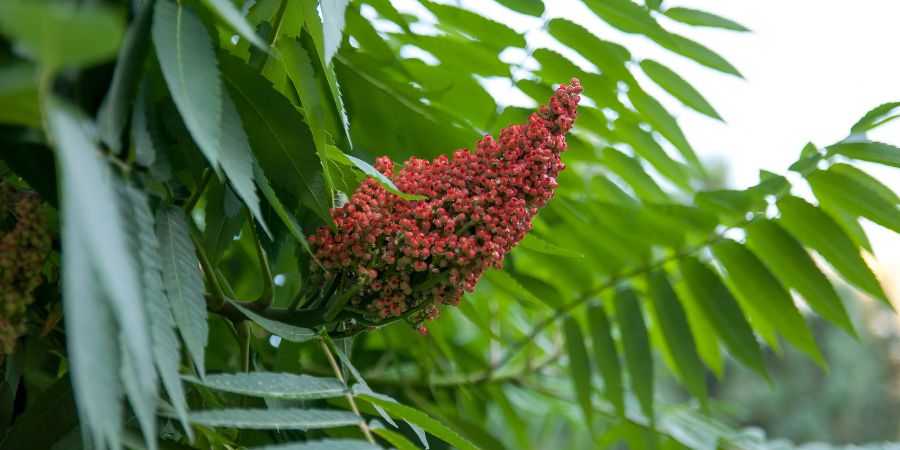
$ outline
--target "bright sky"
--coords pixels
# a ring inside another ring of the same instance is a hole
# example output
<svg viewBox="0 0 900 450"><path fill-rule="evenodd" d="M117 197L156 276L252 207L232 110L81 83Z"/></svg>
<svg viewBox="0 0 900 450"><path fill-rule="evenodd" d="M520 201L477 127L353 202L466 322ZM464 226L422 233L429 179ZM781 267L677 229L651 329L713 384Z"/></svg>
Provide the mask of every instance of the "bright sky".
<svg viewBox="0 0 900 450"><path fill-rule="evenodd" d="M729 184L744 188L757 182L759 168L783 174L809 140L822 147L846 137L850 126L871 108L888 101L900 101L900 60L887 50L900 40L900 27L895 26L900 13L900 0L765 0L743 1L685 0L664 1L665 6L680 6L706 10L734 20L753 30L753 34L691 27L660 17L663 27L698 41L728 59L745 76L745 80L722 74L666 51L642 36L626 35L601 22L580 1L568 0L545 0L550 17L563 17L583 25L601 38L625 44L636 58L653 58L678 72L708 99L727 123L721 123L685 108L643 77L638 80L674 114L702 159L724 161L729 169ZM526 34L530 45L564 50L552 38L538 30L541 20L509 12L492 1L462 0L453 3L481 12ZM895 301L900 299L900 235L867 223L885 281L892 278ZM867 164L865 169L900 192L900 170ZM900 120L870 134L870 138L900 145ZM403 0L394 2L400 9L430 14L414 2ZM501 82L489 85L499 98L511 98Z"/></svg>

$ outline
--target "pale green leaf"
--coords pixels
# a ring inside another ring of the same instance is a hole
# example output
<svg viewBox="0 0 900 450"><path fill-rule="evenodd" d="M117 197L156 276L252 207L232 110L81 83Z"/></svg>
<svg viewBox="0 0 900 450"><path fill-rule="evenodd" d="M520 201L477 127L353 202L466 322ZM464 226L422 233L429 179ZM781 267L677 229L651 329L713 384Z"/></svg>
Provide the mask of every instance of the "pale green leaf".
<svg viewBox="0 0 900 450"><path fill-rule="evenodd" d="M345 13L350 0L326 0L320 2L321 13L323 25L323 45L322 54L323 62L325 66L331 65L331 59L337 52L341 44L343 37L343 29L345 25Z"/></svg>
<svg viewBox="0 0 900 450"><path fill-rule="evenodd" d="M629 0L586 0L587 6L599 17L610 25L626 33L642 34L658 42L668 42L670 38L668 33L661 27L645 8Z"/></svg>
<svg viewBox="0 0 900 450"><path fill-rule="evenodd" d="M636 124L620 118L615 123L614 133L617 138L631 147L635 153L640 156L652 165L664 176L683 189L690 190L691 170L682 163L671 158L657 141L651 133L642 129Z"/></svg>
<svg viewBox="0 0 900 450"><path fill-rule="evenodd" d="M638 87L634 87L628 91L628 97L632 104L647 122L677 148L688 163L698 168L700 167L700 162L694 150L688 142L685 136L674 117L655 99Z"/></svg>
<svg viewBox="0 0 900 450"><path fill-rule="evenodd" d="M229 409L200 411L192 412L189 416L190 423L213 427L224 427L244 429L267 430L304 430L331 428L358 425L362 419L353 413L348 411L315 409L290 409Z"/></svg>
<svg viewBox="0 0 900 450"><path fill-rule="evenodd" d="M900 108L900 102L890 102L878 106L870 111L855 124L851 127L851 132L856 133L862 133L875 128L895 119L900 116L897 109Z"/></svg>
<svg viewBox="0 0 900 450"><path fill-rule="evenodd" d="M405 193L399 190L392 180L366 162L351 155L345 154L338 148L332 145L328 145L327 150L328 158L334 161L347 166L355 167L361 171L366 175L371 177L380 183L386 190L407 200L422 200L426 198L425 196Z"/></svg>
<svg viewBox="0 0 900 450"><path fill-rule="evenodd" d="M576 51L598 67L606 75L617 80L633 83L633 77L624 64L630 60L631 56L627 49L617 44L603 40L597 37L590 31L579 25L567 20L559 18L554 18L547 23L547 30L551 35L562 43ZM550 83L556 83L567 82L569 77L578 75L570 72L564 80L544 80ZM590 96L590 89L585 93Z"/></svg>
<svg viewBox="0 0 900 450"><path fill-rule="evenodd" d="M604 392L606 397L614 406L621 417L625 417L625 410L621 371L618 353L611 332L611 326L603 305L596 305L588 308L588 316L591 332L594 360L596 367L604 382Z"/></svg>
<svg viewBox="0 0 900 450"><path fill-rule="evenodd" d="M421 1L422 5L438 18L438 26L459 30L475 38L499 52L508 47L514 47L525 48L526 44L524 35L504 24L495 21L469 10L454 6L436 3L429 1Z"/></svg>
<svg viewBox="0 0 900 450"><path fill-rule="evenodd" d="M666 48L674 52L689 58L707 67L742 78L744 77L734 66L721 56L708 48L696 42L682 36L674 34L669 34L673 44L663 45Z"/></svg>
<svg viewBox="0 0 900 450"><path fill-rule="evenodd" d="M160 257L164 284L177 328L195 365L201 376L205 376L205 351L208 341L209 327L207 321L206 302L204 296L205 290L194 246L184 212L179 208L172 205L158 209L156 219L156 230L160 245Z"/></svg>
<svg viewBox="0 0 900 450"><path fill-rule="evenodd" d="M780 214L780 223L804 245L816 251L850 282L890 306L890 302L879 281L862 257L859 249L841 227L826 213L798 197L787 196L780 199L777 204Z"/></svg>
<svg viewBox="0 0 900 450"><path fill-rule="evenodd" d="M371 431L386 441L398 450L418 450L418 447L401 434L383 427L372 427Z"/></svg>
<svg viewBox="0 0 900 450"><path fill-rule="evenodd" d="M204 5L210 10L223 22L236 32L243 38L262 50L266 50L268 46L263 41L254 31L252 27L247 21L238 8L229 0L203 0Z"/></svg>
<svg viewBox="0 0 900 450"><path fill-rule="evenodd" d="M826 148L831 153L835 153L849 158L881 164L890 166L900 168L900 148L892 145L879 142L869 141L864 141L860 142L844 142L832 145Z"/></svg>
<svg viewBox="0 0 900 450"><path fill-rule="evenodd" d="M775 223L767 221L758 221L748 226L746 244L780 281L786 287L796 290L811 308L849 333L855 335L851 322L843 305L834 288L801 245L783 229Z"/></svg>
<svg viewBox="0 0 900 450"><path fill-rule="evenodd" d="M664 14L670 18L679 22L695 26L719 28L741 32L747 32L751 30L733 21L708 12L692 9L680 7L675 7L664 10Z"/></svg>
<svg viewBox="0 0 900 450"><path fill-rule="evenodd" d="M497 2L506 7L523 14L539 17L543 14L545 9L543 0L497 0Z"/></svg>
<svg viewBox="0 0 900 450"><path fill-rule="evenodd" d="M202 380L191 377L186 379L196 384L200 384L212 389L244 395L260 397L287 399L318 399L338 397L344 395L347 389L341 381L335 378L324 378L286 373L252 372L250 373L234 373L212 374L208 375Z"/></svg>
<svg viewBox="0 0 900 450"><path fill-rule="evenodd" d="M836 206L854 215L864 217L879 225L894 231L900 233L900 205L893 203L857 180L837 171L827 170L817 170L807 175L806 179L809 183L820 204Z"/></svg>
<svg viewBox="0 0 900 450"><path fill-rule="evenodd" d="M687 106L701 113L716 119L723 120L709 103L698 91L679 75L667 67L653 60L646 59L640 62L641 67L647 75L653 81Z"/></svg>
<svg viewBox="0 0 900 450"><path fill-rule="evenodd" d="M663 202L667 201L668 197L659 186L640 164L640 162L611 147L607 147L602 150L601 159L606 165L611 170L618 175L631 186L637 196L647 202Z"/></svg>
<svg viewBox="0 0 900 450"><path fill-rule="evenodd" d="M124 17L109 9L95 5L82 5L65 2L46 2L15 0L6 0L0 3L0 32L12 38L49 71L54 71L73 66L90 66L106 61L116 55L124 33Z"/></svg>
<svg viewBox="0 0 900 450"><path fill-rule="evenodd" d="M728 284L750 319L752 326L758 330L767 327L780 334L787 340L809 356L821 366L825 368L825 362L818 350L815 340L807 324L795 305L789 293L757 257L743 246L731 240L724 240L711 248L714 255L724 268L728 275Z"/></svg>

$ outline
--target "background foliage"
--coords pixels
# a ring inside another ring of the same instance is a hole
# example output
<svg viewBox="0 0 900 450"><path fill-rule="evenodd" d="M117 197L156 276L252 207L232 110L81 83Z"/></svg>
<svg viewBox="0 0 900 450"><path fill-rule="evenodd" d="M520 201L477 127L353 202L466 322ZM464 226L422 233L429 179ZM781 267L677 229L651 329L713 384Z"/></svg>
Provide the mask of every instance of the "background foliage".
<svg viewBox="0 0 900 450"><path fill-rule="evenodd" d="M554 50L529 47L522 35L501 23L452 5L419 1L436 19L432 28L384 0L312 0L88 2L0 0L0 171L7 204L40 194L53 247L39 271L40 286L14 298L4 277L5 319L26 324L13 352L4 356L2 405L3 448L156 447L403 448L581 448L619 446L638 448L791 448L792 444L734 424L734 418L772 430L784 425L754 415L780 404L762 394L776 388L792 391L819 385L781 376L799 370L829 391L827 373L851 371L869 384L886 382L865 365L879 354L844 337L870 337L856 310L886 311L891 304L870 265L872 249L859 221L863 220L900 232L899 197L856 165L861 160L900 168L900 148L866 139L866 132L895 118L898 103L881 104L850 127L847 139L825 147L807 146L783 174L761 172L759 184L738 190L721 188L714 172L700 161L675 119L637 80L650 80L686 106L718 120L714 105L676 73L568 20L546 16L542 1L498 1L518 13L542 18L545 31L594 65L586 69ZM338 340L341 330L282 312L305 287L309 256L305 235L330 222L327 210L353 192L377 155L430 157L471 146L479 137L526 119L532 108L506 107L485 88L486 80L507 79L539 105L573 75L586 87L557 195L535 220L533 230L499 270L486 273L477 290L433 324L424 339L403 324ZM748 30L729 19L656 1L586 0L591 12L623 33L642 35L665 49L730 76L742 76L723 56L666 28L673 21L740 32ZM841 433L805 428L797 438L847 440ZM775 415L806 415L822 407L807 405L796 411L777 409ZM15 211L2 222L6 233L17 221ZM888 434L897 414L882 416ZM863 407L850 423L873 415ZM729 400L748 404L744 410L731 410ZM864 439L891 438L878 431Z"/></svg>

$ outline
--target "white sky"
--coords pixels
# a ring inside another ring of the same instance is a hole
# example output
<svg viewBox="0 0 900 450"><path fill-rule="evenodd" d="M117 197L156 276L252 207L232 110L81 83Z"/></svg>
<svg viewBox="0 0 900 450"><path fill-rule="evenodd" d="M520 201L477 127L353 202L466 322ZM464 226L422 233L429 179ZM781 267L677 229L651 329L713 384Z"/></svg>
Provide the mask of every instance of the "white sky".
<svg viewBox="0 0 900 450"><path fill-rule="evenodd" d="M665 28L700 42L726 58L745 76L745 80L722 74L667 51L641 36L623 34L597 19L581 2L572 0L546 0L549 17L564 17L584 26L600 37L627 46L635 58L652 58L672 68L699 90L727 122L723 124L686 108L638 74L640 83L675 115L692 145L705 161L724 160L729 170L729 184L741 188L757 183L759 168L781 173L798 157L800 149L810 140L821 147L845 138L851 125L873 107L888 101L900 101L900 60L892 50L900 39L900 0L764 0L742 1L684 0L664 1L664 6L682 6L709 11L734 20L753 30L751 34L686 26L663 17L659 19ZM539 29L541 20L509 12L490 0L461 0L455 3L490 16L526 34L530 45L563 50L561 46ZM900 297L900 235L867 223L885 281L890 277L895 301ZM894 189L900 192L900 170L867 164L864 168ZM869 134L870 138L900 145L900 120ZM412 1L394 1L398 8L428 13ZM502 84L490 84L497 98L511 98Z"/></svg>

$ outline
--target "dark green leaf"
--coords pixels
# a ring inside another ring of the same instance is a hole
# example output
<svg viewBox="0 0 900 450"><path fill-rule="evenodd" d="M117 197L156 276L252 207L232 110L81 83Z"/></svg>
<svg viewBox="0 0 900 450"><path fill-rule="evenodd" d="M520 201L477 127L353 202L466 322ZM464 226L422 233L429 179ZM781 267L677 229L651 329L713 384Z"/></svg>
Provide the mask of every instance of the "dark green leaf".
<svg viewBox="0 0 900 450"><path fill-rule="evenodd" d="M477 447L454 431L423 413L413 408L398 403L394 403L369 395L363 394L356 397L367 402L381 407L393 416L406 420L419 426L433 435L441 439L445 442L462 450L477 450Z"/></svg>
<svg viewBox="0 0 900 450"><path fill-rule="evenodd" d="M453 6L440 4L424 0L421 4L437 17L439 26L457 29L469 35L490 46L498 52L510 46L524 48L526 44L524 36L506 25L487 18L474 12Z"/></svg>
<svg viewBox="0 0 900 450"><path fill-rule="evenodd" d="M582 55L598 67L605 74L614 79L632 83L634 78L625 66L625 62L629 61L631 56L627 49L617 44L600 39L583 27L564 19L556 18L549 21L547 25L548 32L559 41ZM553 83L567 82L568 78L560 80L544 80ZM588 90L587 95L594 95ZM570 77L577 74L569 74Z"/></svg>
<svg viewBox="0 0 900 450"><path fill-rule="evenodd" d="M696 304L697 308L720 337L727 347L732 355L749 368L757 372L764 378L768 378L763 356L758 343L747 321L736 302L718 276L714 271L694 258L689 258L682 261L680 266L681 272L691 292L691 298Z"/></svg>
<svg viewBox="0 0 900 450"><path fill-rule="evenodd" d="M192 138L215 170L219 171L221 126L220 122L223 112L222 88L212 41L200 18L189 7L171 0L158 0L155 6L152 28L152 35L160 67L172 98Z"/></svg>
<svg viewBox="0 0 900 450"><path fill-rule="evenodd" d="M665 340L665 344L673 358L678 378L697 399L705 406L707 401L707 391L704 372L695 345L694 338L690 330L685 313L682 308L675 292L664 273L660 272L653 272L649 277L648 284L649 294L662 335Z"/></svg>
<svg viewBox="0 0 900 450"><path fill-rule="evenodd" d="M818 170L811 173L806 177L816 196L822 205L832 205L840 208L854 215L864 217L884 227L894 231L900 233L900 207L897 203L893 203L857 180L837 171L829 170Z"/></svg>
<svg viewBox="0 0 900 450"><path fill-rule="evenodd" d="M121 137L127 121L136 90L141 77L141 70L144 65L149 46L148 35L151 21L153 2L149 1L144 3L133 23L129 28L125 36L125 41L120 50L110 87L100 107L97 118L98 128L98 133L105 144L116 153L121 152Z"/></svg>
<svg viewBox="0 0 900 450"><path fill-rule="evenodd" d="M654 400L653 361L651 353L649 340L642 312L635 292L629 288L621 287L615 293L616 319L619 324L626 366L630 375L631 385L638 398L642 410L651 423L655 421L653 402Z"/></svg>
<svg viewBox="0 0 900 450"><path fill-rule="evenodd" d="M572 379L575 393L585 418L585 425L591 430L593 421L593 413L591 381L591 365L585 345L584 338L580 325L571 317L566 317L564 322L565 338L565 343L569 360L569 373Z"/></svg>
<svg viewBox="0 0 900 450"><path fill-rule="evenodd" d="M801 245L784 230L773 222L759 221L748 226L746 244L784 285L797 291L813 309L826 318L854 335L853 327L845 309L833 287Z"/></svg>
<svg viewBox="0 0 900 450"><path fill-rule="evenodd" d="M205 288L200 274L199 265L184 212L180 209L172 205L158 209L156 220L156 230L160 246L160 257L163 279L169 301L178 330L201 376L205 375L204 355L208 340L207 310L204 295Z"/></svg>
<svg viewBox="0 0 900 450"><path fill-rule="evenodd" d="M815 250L849 281L890 306L890 302L877 278L860 255L860 250L835 221L826 213L798 197L788 196L779 200L777 204L780 214L780 223L803 244Z"/></svg>
<svg viewBox="0 0 900 450"><path fill-rule="evenodd" d="M900 204L900 196L890 188L874 177L863 170L851 165L843 163L835 163L830 166L828 170L839 174L845 177L853 180L857 183L863 185L872 191L876 193L893 204Z"/></svg>
<svg viewBox="0 0 900 450"><path fill-rule="evenodd" d="M731 74L743 79L742 74L732 65L722 57L708 48L694 41L679 35L671 34L672 45L663 45L668 49L674 52L689 58L703 65L721 72Z"/></svg>
<svg viewBox="0 0 900 450"><path fill-rule="evenodd" d="M859 160L872 162L895 167L900 168L900 148L892 145L879 142L869 141L861 142L844 142L832 145L826 148L829 152L839 154L846 157Z"/></svg>
<svg viewBox="0 0 900 450"><path fill-rule="evenodd" d="M594 358L594 362L603 380L605 396L615 407L620 416L624 417L625 411L620 364L618 354L611 333L611 327L603 306L597 305L588 309L588 316L591 332Z"/></svg>
<svg viewBox="0 0 900 450"><path fill-rule="evenodd" d="M725 18L703 11L680 7L673 7L664 11L665 15L674 20L691 25L696 26L720 28L741 32L748 32L750 30L735 22Z"/></svg>
<svg viewBox="0 0 900 450"><path fill-rule="evenodd" d="M639 198L645 201L652 202L665 202L668 197L641 165L640 162L611 147L603 148L601 159L614 172L630 185Z"/></svg>
<svg viewBox="0 0 900 450"><path fill-rule="evenodd" d="M356 425L362 421L358 416L348 411L313 409L223 409L192 412L188 419L195 424L213 427L230 427L242 429L275 430L305 430L329 428Z"/></svg>
<svg viewBox="0 0 900 450"><path fill-rule="evenodd" d="M732 290L749 317L752 325L763 334L761 330L765 327L778 332L788 341L807 354L820 365L825 367L825 362L818 350L815 340L808 326L795 305L791 296L775 277L754 254L738 243L730 240L725 240L711 247L712 252L728 274L729 288Z"/></svg>
<svg viewBox="0 0 900 450"><path fill-rule="evenodd" d="M285 373L252 372L250 373L231 373L207 375L204 379L188 378L189 381L217 390L251 396L287 399L318 399L338 397L344 395L347 389L341 381L335 378L323 378Z"/></svg>
<svg viewBox="0 0 900 450"><path fill-rule="evenodd" d="M576 251L561 247L541 239L534 235L534 233L530 233L518 244L522 247L536 252L569 258L584 258L585 255Z"/></svg>
<svg viewBox="0 0 900 450"><path fill-rule="evenodd" d="M686 105L701 113L716 119L723 120L720 116L701 94L683 78L667 67L653 60L646 59L641 61L640 65L649 78L676 98Z"/></svg>
<svg viewBox="0 0 900 450"><path fill-rule="evenodd" d="M20 416L16 418L15 424L9 429L0 443L0 450L17 450L31 448L49 448L69 431L78 425L78 418L71 385L69 377L63 376L54 382L34 403L30 404Z"/></svg>
<svg viewBox="0 0 900 450"><path fill-rule="evenodd" d="M299 443L293 443L260 447L254 447L254 450L379 450L382 448L363 440L341 439L324 439L319 441L310 441ZM398 450L405 450L402 447Z"/></svg>
<svg viewBox="0 0 900 450"><path fill-rule="evenodd" d="M418 447L399 433L383 427L373 427L371 431L386 441L398 450L418 450Z"/></svg>
<svg viewBox="0 0 900 450"><path fill-rule="evenodd" d="M623 142L628 144L634 150L635 154L639 155L650 163L664 176L683 189L690 190L690 169L685 167L683 163L676 161L670 157L656 140L650 132L645 131L636 125L620 118L615 123L615 135Z"/></svg>
<svg viewBox="0 0 900 450"><path fill-rule="evenodd" d="M232 57L223 55L221 61L224 79L237 108L254 151L265 174L291 194L299 197L327 223L332 222L328 211L331 206L330 194L322 189L322 166L316 154L314 141L308 127L302 125L302 117L289 100L276 91L269 82L253 69Z"/></svg>
<svg viewBox="0 0 900 450"><path fill-rule="evenodd" d="M0 67L0 123L16 124L39 129L42 125L41 113L37 90L38 75L37 70L31 63L9 63Z"/></svg>
<svg viewBox="0 0 900 450"><path fill-rule="evenodd" d="M376 180L388 191L406 200L422 200L426 198L425 196L405 193L399 190L393 182L385 175L366 162L350 155L344 154L341 150L334 146L328 144L327 148L328 158L334 161L347 166L355 167L361 171L366 175Z"/></svg>
<svg viewBox="0 0 900 450"><path fill-rule="evenodd" d="M6 0L0 4L0 32L15 39L17 43L22 46L49 71L53 71L72 66L89 66L105 61L113 57L118 49L124 32L123 18L111 10L95 5L80 5L62 2L41 2L17 0Z"/></svg>

